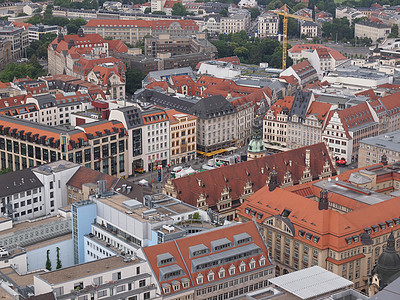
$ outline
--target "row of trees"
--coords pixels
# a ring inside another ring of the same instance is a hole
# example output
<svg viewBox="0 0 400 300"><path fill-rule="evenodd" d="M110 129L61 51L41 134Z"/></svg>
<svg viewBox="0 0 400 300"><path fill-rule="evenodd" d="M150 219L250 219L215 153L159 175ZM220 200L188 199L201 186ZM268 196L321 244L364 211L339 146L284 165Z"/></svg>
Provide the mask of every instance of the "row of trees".
<svg viewBox="0 0 400 300"><path fill-rule="evenodd" d="M46 72L40 64L36 56L37 55L32 55L30 59L26 62L22 63L12 63L6 66L4 70L0 74L0 82L10 82L14 80L14 78L23 78L28 76L33 79L46 75Z"/></svg>
<svg viewBox="0 0 400 300"><path fill-rule="evenodd" d="M262 62L267 62L272 67L277 68L281 68L282 64L282 46L280 42L276 40L265 38L259 38L249 37L245 31L242 31L237 33L225 35L220 35L218 40L212 42L217 48L219 57L225 57L234 55L238 56L242 63L251 64L255 64L257 65ZM288 57L287 66L292 65L292 60Z"/></svg>

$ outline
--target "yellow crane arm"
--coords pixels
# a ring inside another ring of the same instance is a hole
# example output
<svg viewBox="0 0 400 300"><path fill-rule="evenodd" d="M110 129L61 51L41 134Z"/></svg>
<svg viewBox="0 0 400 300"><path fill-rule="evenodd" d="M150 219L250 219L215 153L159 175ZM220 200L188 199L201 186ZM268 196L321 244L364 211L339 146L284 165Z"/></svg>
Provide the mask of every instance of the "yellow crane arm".
<svg viewBox="0 0 400 300"><path fill-rule="evenodd" d="M283 45L282 62L282 69L284 70L286 69L287 53L287 38L288 18L291 17L297 19L308 21L313 21L313 19L306 17L296 15L288 13L287 10L287 6L285 3L284 7L283 12L280 10L276 10L272 11L276 14L284 16L283 17Z"/></svg>

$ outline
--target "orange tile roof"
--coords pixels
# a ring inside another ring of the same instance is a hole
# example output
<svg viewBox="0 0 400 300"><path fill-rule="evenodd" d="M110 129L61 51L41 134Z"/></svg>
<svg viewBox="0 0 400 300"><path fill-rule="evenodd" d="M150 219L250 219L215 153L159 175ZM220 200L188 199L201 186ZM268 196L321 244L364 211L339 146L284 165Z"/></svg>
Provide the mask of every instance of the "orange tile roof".
<svg viewBox="0 0 400 300"><path fill-rule="evenodd" d="M313 102L312 102L309 109L307 113L307 115L314 115L321 121L325 120L332 106L332 104L321 102L315 101Z"/></svg>
<svg viewBox="0 0 400 300"><path fill-rule="evenodd" d="M289 109L289 113L293 104L294 100L295 97L291 96L286 96L284 97L286 98L277 100L270 108L269 110L273 113L275 117L282 111L283 107L287 107Z"/></svg>
<svg viewBox="0 0 400 300"><path fill-rule="evenodd" d="M296 45L289 49L288 52L293 53L301 53L302 50L314 50L319 48L323 48L327 49L332 58L336 60L336 61L347 60L347 58L338 51L322 45L318 44L298 44L300 45Z"/></svg>
<svg viewBox="0 0 400 300"><path fill-rule="evenodd" d="M197 119L197 117L192 115L180 112L173 109L170 109L165 111L167 114L171 125L179 123L179 120L174 116L177 115L186 115L188 118L188 120L192 120Z"/></svg>
<svg viewBox="0 0 400 300"><path fill-rule="evenodd" d="M354 94L356 95L354 96L360 96L360 95L368 97L371 99L376 99L378 98L373 89L369 89L364 91Z"/></svg>
<svg viewBox="0 0 400 300"><path fill-rule="evenodd" d="M91 19L84 27L117 27L121 26L138 27L148 27L154 29L168 28L171 24L176 22L180 24L183 30L184 29L198 30L199 28L195 21L189 20L158 20L154 21L136 20L125 20L103 19Z"/></svg>
<svg viewBox="0 0 400 300"><path fill-rule="evenodd" d="M19 105L27 103L26 102L27 98L31 97L31 95L29 94L27 95L21 95L13 97L4 98L0 99L0 108L10 107Z"/></svg>
<svg viewBox="0 0 400 300"><path fill-rule="evenodd" d="M262 213L262 217L256 220L260 223L273 216L280 215L286 209L290 211L289 219L296 229L294 233L295 238L320 249L331 249L337 251L344 251L352 248L362 246L360 237L357 242L353 240L351 244L347 243L346 238L350 238L354 236L358 236L363 233L365 228L399 217L400 205L400 197L389 199L373 205L362 205L354 210L346 213L341 213L331 210L318 210L318 202L285 189L277 188L270 193L266 185L248 198L245 201L237 210L239 215L248 218L253 218L246 212L246 208L254 210L258 213ZM386 228L370 234L371 238L388 233L393 229L386 225ZM305 234L302 238L299 234L300 230L315 236L319 237L319 241L315 242L307 238ZM393 230L400 229L400 225L394 225ZM285 198L285 202L280 200Z"/></svg>
<svg viewBox="0 0 400 300"><path fill-rule="evenodd" d="M27 29L31 26L33 25L29 23L28 23L13 21L12 24L13 25L16 27L18 27Z"/></svg>
<svg viewBox="0 0 400 300"><path fill-rule="evenodd" d="M124 81L122 77L119 73L118 67L114 65L112 68L97 65L93 67L94 68L90 71L97 73L99 76L100 81L100 85L105 86L107 86L109 78L114 74L115 74L120 78L121 82L125 82Z"/></svg>
<svg viewBox="0 0 400 300"><path fill-rule="evenodd" d="M215 275L212 284L218 283L220 279L218 273L222 266L225 271L225 277L221 280L225 281L228 278L237 276L239 266L243 260L247 265L245 270L241 274L259 269L264 269L271 266L271 261L269 260L267 248L254 222L247 222L238 224L226 226L200 233L192 235L162 244L155 245L143 248L143 251L160 285L167 283L171 285L170 294L174 293L172 286L173 281L179 281L184 278L189 279L189 285L186 289L190 289L194 286L199 287L206 286L210 283L207 276L211 270ZM192 270L192 261L203 257L207 257L216 253L223 253L229 249L233 249L252 244L260 248L261 252L246 258L238 259L216 267L211 267L198 271ZM189 248L195 246L203 244L211 251L212 247L211 242L221 239L227 239L233 243L232 247L225 249L191 257ZM160 269L164 267L176 265L183 270L184 274L180 277L167 280L160 279ZM252 241L247 242L239 245L234 245L234 236L242 233L246 233L252 237ZM157 256L168 253L173 256L175 261L159 266L157 263ZM234 275L230 275L228 270L231 265L236 266L236 271ZM254 269L250 270L248 264L253 258L256 263ZM265 266L260 266L257 262L261 257L265 257ZM196 278L200 273L203 277L203 283L198 284ZM183 291L182 284L179 293ZM163 288L161 292L165 295Z"/></svg>
<svg viewBox="0 0 400 300"><path fill-rule="evenodd" d="M158 123L159 122L166 121L168 120L168 116L165 111L159 110L161 111L153 112L155 113L142 114L143 122L145 125Z"/></svg>
<svg viewBox="0 0 400 300"><path fill-rule="evenodd" d="M165 81L158 81L160 82L154 81L156 82L152 82L146 86L146 89L154 89L156 87L160 87L165 91L167 91L169 86L167 82Z"/></svg>

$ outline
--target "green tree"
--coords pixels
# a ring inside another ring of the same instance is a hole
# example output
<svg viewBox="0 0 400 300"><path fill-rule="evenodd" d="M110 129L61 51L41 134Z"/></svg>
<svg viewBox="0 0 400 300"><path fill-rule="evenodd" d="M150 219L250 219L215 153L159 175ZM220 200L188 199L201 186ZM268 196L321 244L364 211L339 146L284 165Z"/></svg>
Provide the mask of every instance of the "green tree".
<svg viewBox="0 0 400 300"><path fill-rule="evenodd" d="M193 213L192 219L198 220L199 218L200 220L200 216L199 212L194 212L196 213Z"/></svg>
<svg viewBox="0 0 400 300"><path fill-rule="evenodd" d="M1 169L0 171L0 175L1 175L12 172L14 171L10 168L4 168L6 169Z"/></svg>
<svg viewBox="0 0 400 300"><path fill-rule="evenodd" d="M126 72L126 91L131 94L135 93L134 92L142 87L142 81L145 77L145 74L144 74L140 71L141 70L128 68Z"/></svg>
<svg viewBox="0 0 400 300"><path fill-rule="evenodd" d="M224 8L220 10L219 14L223 17L227 17L228 15L228 10L225 8Z"/></svg>
<svg viewBox="0 0 400 300"><path fill-rule="evenodd" d="M150 14L151 13L151 9L152 8L148 7L144 10L144 14Z"/></svg>
<svg viewBox="0 0 400 300"><path fill-rule="evenodd" d="M5 82L10 82L14 80L14 78L24 78L29 76L30 78L35 79L40 76L44 76L46 74L43 68L40 64L35 54L33 54L28 62L22 63L12 63L6 66L4 70L0 74L0 81Z"/></svg>
<svg viewBox="0 0 400 300"><path fill-rule="evenodd" d="M52 265L51 261L49 257L50 253L50 250L47 250L47 257L46 264L45 268L50 271L52 270Z"/></svg>
<svg viewBox="0 0 400 300"><path fill-rule="evenodd" d="M58 247L56 247L57 255L57 262L56 269L61 269L62 267L62 265L59 254L60 254L60 248Z"/></svg>
<svg viewBox="0 0 400 300"><path fill-rule="evenodd" d="M253 7L249 9L251 14L251 18L254 19L256 19L261 13L258 7Z"/></svg>
<svg viewBox="0 0 400 300"><path fill-rule="evenodd" d="M182 3L178 2L174 4L172 8L172 15L180 16L184 16L187 15L186 7L182 4Z"/></svg>
<svg viewBox="0 0 400 300"><path fill-rule="evenodd" d="M155 11L151 13L154 15L166 15L166 13L162 11Z"/></svg>
<svg viewBox="0 0 400 300"><path fill-rule="evenodd" d="M393 24L391 28L391 33L387 36L390 38L397 38L399 33L399 29L397 24Z"/></svg>

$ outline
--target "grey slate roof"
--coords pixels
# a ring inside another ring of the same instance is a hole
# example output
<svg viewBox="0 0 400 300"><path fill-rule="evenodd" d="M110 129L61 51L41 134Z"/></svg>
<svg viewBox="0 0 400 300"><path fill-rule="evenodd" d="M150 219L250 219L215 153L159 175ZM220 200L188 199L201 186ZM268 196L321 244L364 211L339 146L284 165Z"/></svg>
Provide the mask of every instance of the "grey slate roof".
<svg viewBox="0 0 400 300"><path fill-rule="evenodd" d="M204 98L196 103L191 109L189 113L200 118L205 119L209 119L221 116L234 114L236 111L233 105L222 96L219 95Z"/></svg>
<svg viewBox="0 0 400 300"><path fill-rule="evenodd" d="M151 90L146 89L135 98L139 101L147 102L148 103L162 107L170 109L174 109L181 112L185 113L189 113L195 102L190 102L180 98L175 97Z"/></svg>
<svg viewBox="0 0 400 300"><path fill-rule="evenodd" d="M360 141L360 143L369 145L374 146L385 149L388 151L393 151L400 152L400 130L396 131L380 135L373 137L366 138Z"/></svg>
<svg viewBox="0 0 400 300"><path fill-rule="evenodd" d="M297 91L290 113L289 117L291 117L296 114L299 118L303 120L305 118L309 105L312 94L312 92Z"/></svg>
<svg viewBox="0 0 400 300"><path fill-rule="evenodd" d="M30 168L4 174L0 178L1 182L0 197L3 197L18 193L36 188L43 187L42 183L36 176Z"/></svg>
<svg viewBox="0 0 400 300"><path fill-rule="evenodd" d="M134 106L126 106L128 107L124 107L117 109L117 110L122 112L126 122L127 128L128 129L130 129L138 127L143 125L143 121L141 111L140 109Z"/></svg>

